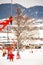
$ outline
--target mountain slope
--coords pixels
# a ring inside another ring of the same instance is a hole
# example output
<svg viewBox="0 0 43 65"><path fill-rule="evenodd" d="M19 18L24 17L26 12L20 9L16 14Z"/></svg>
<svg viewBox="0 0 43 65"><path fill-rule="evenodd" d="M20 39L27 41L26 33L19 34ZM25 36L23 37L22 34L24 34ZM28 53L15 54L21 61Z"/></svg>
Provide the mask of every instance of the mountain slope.
<svg viewBox="0 0 43 65"><path fill-rule="evenodd" d="M17 15L16 11L17 7L20 7L22 11L23 16L25 14L32 18L43 18L43 6L36 6L28 8L26 8L19 4L12 4L12 14L11 13L11 4L0 4L0 19L1 19L11 16L11 15L13 16Z"/></svg>

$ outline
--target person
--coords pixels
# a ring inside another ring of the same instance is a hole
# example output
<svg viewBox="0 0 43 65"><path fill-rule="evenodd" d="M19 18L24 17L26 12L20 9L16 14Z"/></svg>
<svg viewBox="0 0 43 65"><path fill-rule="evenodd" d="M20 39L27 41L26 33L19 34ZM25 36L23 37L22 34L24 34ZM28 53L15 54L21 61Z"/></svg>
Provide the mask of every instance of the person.
<svg viewBox="0 0 43 65"><path fill-rule="evenodd" d="M1 31L13 20L13 18L9 18L7 19L2 22L0 20L0 25L4 25L0 28L0 32Z"/></svg>
<svg viewBox="0 0 43 65"><path fill-rule="evenodd" d="M8 46L7 48L8 54L13 50L13 47L12 46Z"/></svg>
<svg viewBox="0 0 43 65"><path fill-rule="evenodd" d="M9 17L10 23L12 26L12 21L13 17L11 16Z"/></svg>
<svg viewBox="0 0 43 65"><path fill-rule="evenodd" d="M9 58L11 62L12 61L14 60L14 56L15 56L11 51L8 56L8 60Z"/></svg>
<svg viewBox="0 0 43 65"><path fill-rule="evenodd" d="M16 59L20 59L21 58L19 53L17 53L16 58Z"/></svg>
<svg viewBox="0 0 43 65"><path fill-rule="evenodd" d="M2 57L3 56L4 58L6 54L6 50L4 45L2 52L3 51Z"/></svg>
<svg viewBox="0 0 43 65"><path fill-rule="evenodd" d="M14 51L13 50L13 47L11 46L9 46L5 49L7 49L7 59L9 59L9 56L10 52Z"/></svg>
<svg viewBox="0 0 43 65"><path fill-rule="evenodd" d="M1 56L5 57L6 53L7 52L3 52L3 55Z"/></svg>

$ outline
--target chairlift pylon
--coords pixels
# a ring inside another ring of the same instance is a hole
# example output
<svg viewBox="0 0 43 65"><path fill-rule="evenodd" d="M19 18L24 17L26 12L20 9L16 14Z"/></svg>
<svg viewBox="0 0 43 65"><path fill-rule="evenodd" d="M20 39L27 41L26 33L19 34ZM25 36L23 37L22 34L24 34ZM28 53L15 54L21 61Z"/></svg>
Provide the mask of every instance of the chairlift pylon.
<svg viewBox="0 0 43 65"><path fill-rule="evenodd" d="M11 1L11 11L9 19L10 19L10 23L12 26L12 17L13 19L12 14L12 0Z"/></svg>

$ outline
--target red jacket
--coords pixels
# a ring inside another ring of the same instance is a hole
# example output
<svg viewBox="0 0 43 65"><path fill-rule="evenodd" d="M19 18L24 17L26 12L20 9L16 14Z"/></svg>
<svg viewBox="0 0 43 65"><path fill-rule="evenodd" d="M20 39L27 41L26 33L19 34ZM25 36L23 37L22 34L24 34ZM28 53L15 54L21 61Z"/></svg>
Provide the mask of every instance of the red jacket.
<svg viewBox="0 0 43 65"><path fill-rule="evenodd" d="M3 28L4 29L9 23L11 19L8 20L3 21L5 22L0 22L0 25L3 25L0 29L1 32Z"/></svg>
<svg viewBox="0 0 43 65"><path fill-rule="evenodd" d="M14 59L14 55L15 54L11 53L8 55L9 59Z"/></svg>

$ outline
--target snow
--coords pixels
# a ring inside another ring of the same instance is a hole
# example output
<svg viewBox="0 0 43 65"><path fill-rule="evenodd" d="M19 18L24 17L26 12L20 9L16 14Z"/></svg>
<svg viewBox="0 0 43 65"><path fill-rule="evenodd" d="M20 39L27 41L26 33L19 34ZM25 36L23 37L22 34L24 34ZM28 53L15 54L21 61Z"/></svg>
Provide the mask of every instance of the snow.
<svg viewBox="0 0 43 65"><path fill-rule="evenodd" d="M24 52L20 51L21 59L16 59L16 56L13 62L12 60L10 63L10 61L5 58L7 57L2 57L2 51L0 51L0 65L4 65L2 64L7 65L5 64L10 65L43 65L43 49L33 49L33 51L35 52L31 53L31 49L30 50L26 50L22 51ZM16 55L16 51L12 52Z"/></svg>
<svg viewBox="0 0 43 65"><path fill-rule="evenodd" d="M20 56L21 56L21 59L16 59L16 51L13 52L15 55L14 61L12 62L12 61L10 62L10 60L9 59L7 59L7 55L5 57L2 57L2 51L0 50L0 65L6 65L7 64L7 65L43 65L43 49L32 49L33 50L33 53L31 53L31 49L28 50L25 50L24 51L22 50L22 51L20 51ZM34 32L31 32L31 33L34 33L33 38L35 36L35 37L38 37L39 36L40 38L43 38L43 30L38 30L38 33L35 31L35 33ZM23 41L24 44L26 44L31 42L35 44L43 44L43 41L38 40L37 41L35 40L35 41L30 41L30 40L28 40L27 39ZM2 37L0 38L1 40L0 41L2 41L3 38L4 36L4 39L7 38L7 33L5 34L5 33L0 32L0 37ZM10 35L9 35L9 38L11 39L11 38L16 38L15 32L12 34L12 33L9 33ZM22 33L24 36L28 36L29 34L28 31L26 31L25 35L23 34L25 31ZM40 26L43 26L43 24L39 24L37 25L36 24L34 26L37 26L40 27ZM37 22L42 21L42 20L39 20ZM35 35L37 33L37 35ZM33 19L34 22L34 19ZM38 34L40 34L38 35ZM31 20L30 21L31 21ZM36 22L36 21L35 21ZM15 36L15 37L14 36ZM2 38L2 39L1 38ZM24 42L25 41L25 42ZM43 47L42 47L43 48Z"/></svg>

